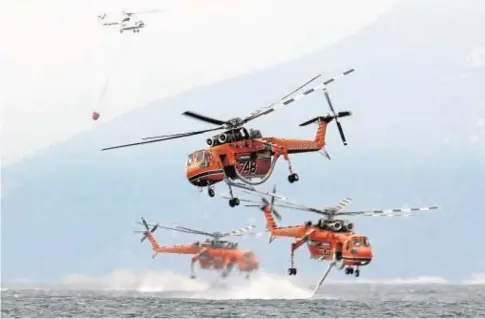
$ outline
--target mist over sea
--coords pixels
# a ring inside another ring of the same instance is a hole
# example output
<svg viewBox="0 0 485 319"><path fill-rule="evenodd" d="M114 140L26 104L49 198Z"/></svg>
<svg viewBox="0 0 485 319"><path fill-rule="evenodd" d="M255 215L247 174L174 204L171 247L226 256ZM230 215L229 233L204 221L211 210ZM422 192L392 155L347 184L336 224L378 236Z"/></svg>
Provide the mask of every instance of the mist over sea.
<svg viewBox="0 0 485 319"><path fill-rule="evenodd" d="M102 278L72 277L55 284L28 283L2 284L2 317L485 317L485 282L481 277L458 283L450 283L439 277L424 277L404 279L374 280L361 279L345 281L330 281L322 286L314 298L310 299L313 283L291 280L285 276L261 273L256 275L248 281L236 274L226 280L216 279L212 281L196 279L192 280L185 276L167 272L136 273L128 270L120 270Z"/></svg>

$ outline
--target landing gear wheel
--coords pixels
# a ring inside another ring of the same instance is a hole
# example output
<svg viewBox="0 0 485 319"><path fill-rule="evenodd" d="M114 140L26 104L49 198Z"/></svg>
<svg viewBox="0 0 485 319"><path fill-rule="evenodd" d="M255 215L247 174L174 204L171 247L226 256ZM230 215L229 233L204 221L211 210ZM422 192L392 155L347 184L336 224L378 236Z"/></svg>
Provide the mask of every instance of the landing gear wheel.
<svg viewBox="0 0 485 319"><path fill-rule="evenodd" d="M345 268L345 274L348 275L352 275L354 273L354 269L352 268Z"/></svg>
<svg viewBox="0 0 485 319"><path fill-rule="evenodd" d="M293 183L299 180L299 176L295 173L291 174L288 177L288 181L291 183Z"/></svg>
<svg viewBox="0 0 485 319"><path fill-rule="evenodd" d="M237 198L233 198L229 200L229 203L230 207L234 207L239 205L240 203L239 199Z"/></svg>
<svg viewBox="0 0 485 319"><path fill-rule="evenodd" d="M215 196L215 192L214 189L210 188L208 190L208 194L210 197L214 197Z"/></svg>
<svg viewBox="0 0 485 319"><path fill-rule="evenodd" d="M361 270L357 269L355 271L355 277L359 277L360 273L360 271Z"/></svg>
<svg viewBox="0 0 485 319"><path fill-rule="evenodd" d="M297 269L295 268L289 268L288 271L288 275L296 275L297 273Z"/></svg>
<svg viewBox="0 0 485 319"><path fill-rule="evenodd" d="M197 277L195 275L191 275L190 277L191 279L195 279Z"/></svg>

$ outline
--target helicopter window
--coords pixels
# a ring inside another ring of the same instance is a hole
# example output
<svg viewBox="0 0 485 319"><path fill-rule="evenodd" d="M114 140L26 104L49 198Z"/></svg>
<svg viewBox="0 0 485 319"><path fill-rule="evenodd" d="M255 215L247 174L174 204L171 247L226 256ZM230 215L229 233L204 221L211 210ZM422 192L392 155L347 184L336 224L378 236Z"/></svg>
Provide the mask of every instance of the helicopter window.
<svg viewBox="0 0 485 319"><path fill-rule="evenodd" d="M250 259L248 258L253 258L254 256L255 255L251 252L246 252L248 253L244 253L243 257L244 255L244 257Z"/></svg>
<svg viewBox="0 0 485 319"><path fill-rule="evenodd" d="M353 243L353 246L356 247L360 247L361 245L361 243L358 238L354 238L352 239Z"/></svg>
<svg viewBox="0 0 485 319"><path fill-rule="evenodd" d="M210 166L212 163L212 154L208 151L204 151L200 153L203 155L202 160L200 165L202 168Z"/></svg>
<svg viewBox="0 0 485 319"><path fill-rule="evenodd" d="M203 161L204 157L204 152L201 151L197 153L197 156L196 161L200 163L201 162Z"/></svg>
<svg viewBox="0 0 485 319"><path fill-rule="evenodd" d="M211 164L213 160L212 153L208 151L206 151L205 154L204 159L208 164L209 165Z"/></svg>
<svg viewBox="0 0 485 319"><path fill-rule="evenodd" d="M367 238L364 238L363 241L364 246L368 247L369 245L370 247L370 244Z"/></svg>
<svg viewBox="0 0 485 319"><path fill-rule="evenodd" d="M194 161L194 155L193 153L189 155L187 160L186 165L188 166L192 165L192 164Z"/></svg>

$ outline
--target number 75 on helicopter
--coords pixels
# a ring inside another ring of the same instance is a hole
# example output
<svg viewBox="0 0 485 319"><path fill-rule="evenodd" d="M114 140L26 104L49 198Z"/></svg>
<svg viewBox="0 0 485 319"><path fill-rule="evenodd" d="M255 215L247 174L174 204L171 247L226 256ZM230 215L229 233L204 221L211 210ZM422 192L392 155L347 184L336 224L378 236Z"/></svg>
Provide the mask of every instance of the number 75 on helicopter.
<svg viewBox="0 0 485 319"><path fill-rule="evenodd" d="M330 157L325 149L327 125L334 119L336 123L343 143L347 144L339 119L353 114L349 111L336 112L330 99L326 86L339 78L354 72L354 69L349 69L341 74L305 90L297 95L293 95L309 84L319 78L321 74L316 76L278 101L256 111L244 118L234 118L226 121L213 118L190 111L185 111L183 115L212 124L218 127L208 129L177 134L146 137L139 142L109 147L101 151L164 141L192 136L214 131L223 130L223 132L206 139L207 148L195 151L188 156L185 169L188 181L201 190L206 186L210 197L215 197L215 184L224 181L228 186L230 195L229 204L233 208L241 203L234 195L231 185L259 185L265 183L271 175L278 159L282 156L287 161L289 171L288 182L293 183L299 180L299 176L293 171L289 155L292 154L312 152L320 152L330 160ZM272 113L280 107L288 105L318 90L323 90L325 97L332 113L324 116L318 116L299 125L306 126L313 123L318 124L315 139L291 139L276 137L264 137L259 130L247 129L243 126L258 117Z"/></svg>

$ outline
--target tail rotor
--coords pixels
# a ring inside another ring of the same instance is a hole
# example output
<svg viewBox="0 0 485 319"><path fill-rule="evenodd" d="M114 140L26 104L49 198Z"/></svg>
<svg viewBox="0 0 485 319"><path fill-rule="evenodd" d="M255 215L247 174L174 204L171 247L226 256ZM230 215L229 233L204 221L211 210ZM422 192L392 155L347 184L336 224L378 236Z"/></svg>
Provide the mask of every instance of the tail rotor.
<svg viewBox="0 0 485 319"><path fill-rule="evenodd" d="M348 145L341 125L338 118L340 117L344 117L352 115L352 113L348 111L340 112L336 112L334 108L327 90L327 84L328 84L335 81L336 79L340 77L345 76L355 71L356 70L352 68L344 72L338 76L329 79L322 84L324 85L323 89L325 96L326 99L334 118L335 118L340 135L344 145Z"/></svg>
<svg viewBox="0 0 485 319"><path fill-rule="evenodd" d="M351 115L351 113L349 112L336 112L330 99L327 89L325 87L324 92L325 96L328 104L332 113L333 113L333 116L335 119L340 135L344 145L347 145L347 143L343 130L342 126L338 118Z"/></svg>
<svg viewBox="0 0 485 319"><path fill-rule="evenodd" d="M153 233L158 229L159 225L158 223L154 225L153 226L151 230L150 231L150 226L143 217L141 218L142 222L141 224L147 229L144 231L136 231L136 232L145 234L144 235L143 237L142 237L140 242L143 242L147 237L149 233Z"/></svg>
<svg viewBox="0 0 485 319"><path fill-rule="evenodd" d="M256 204L254 201L250 200L245 200L243 201L255 203L253 204L248 204L244 206L249 207L258 207L264 212L266 206L268 205L270 206L270 210L272 214L277 219L278 219L280 222L282 218L280 214L274 209L274 205L276 197L276 183L273 187L273 191L271 194L267 194L271 196L271 202L267 200L264 196L261 196L261 198L263 205L259 204Z"/></svg>

